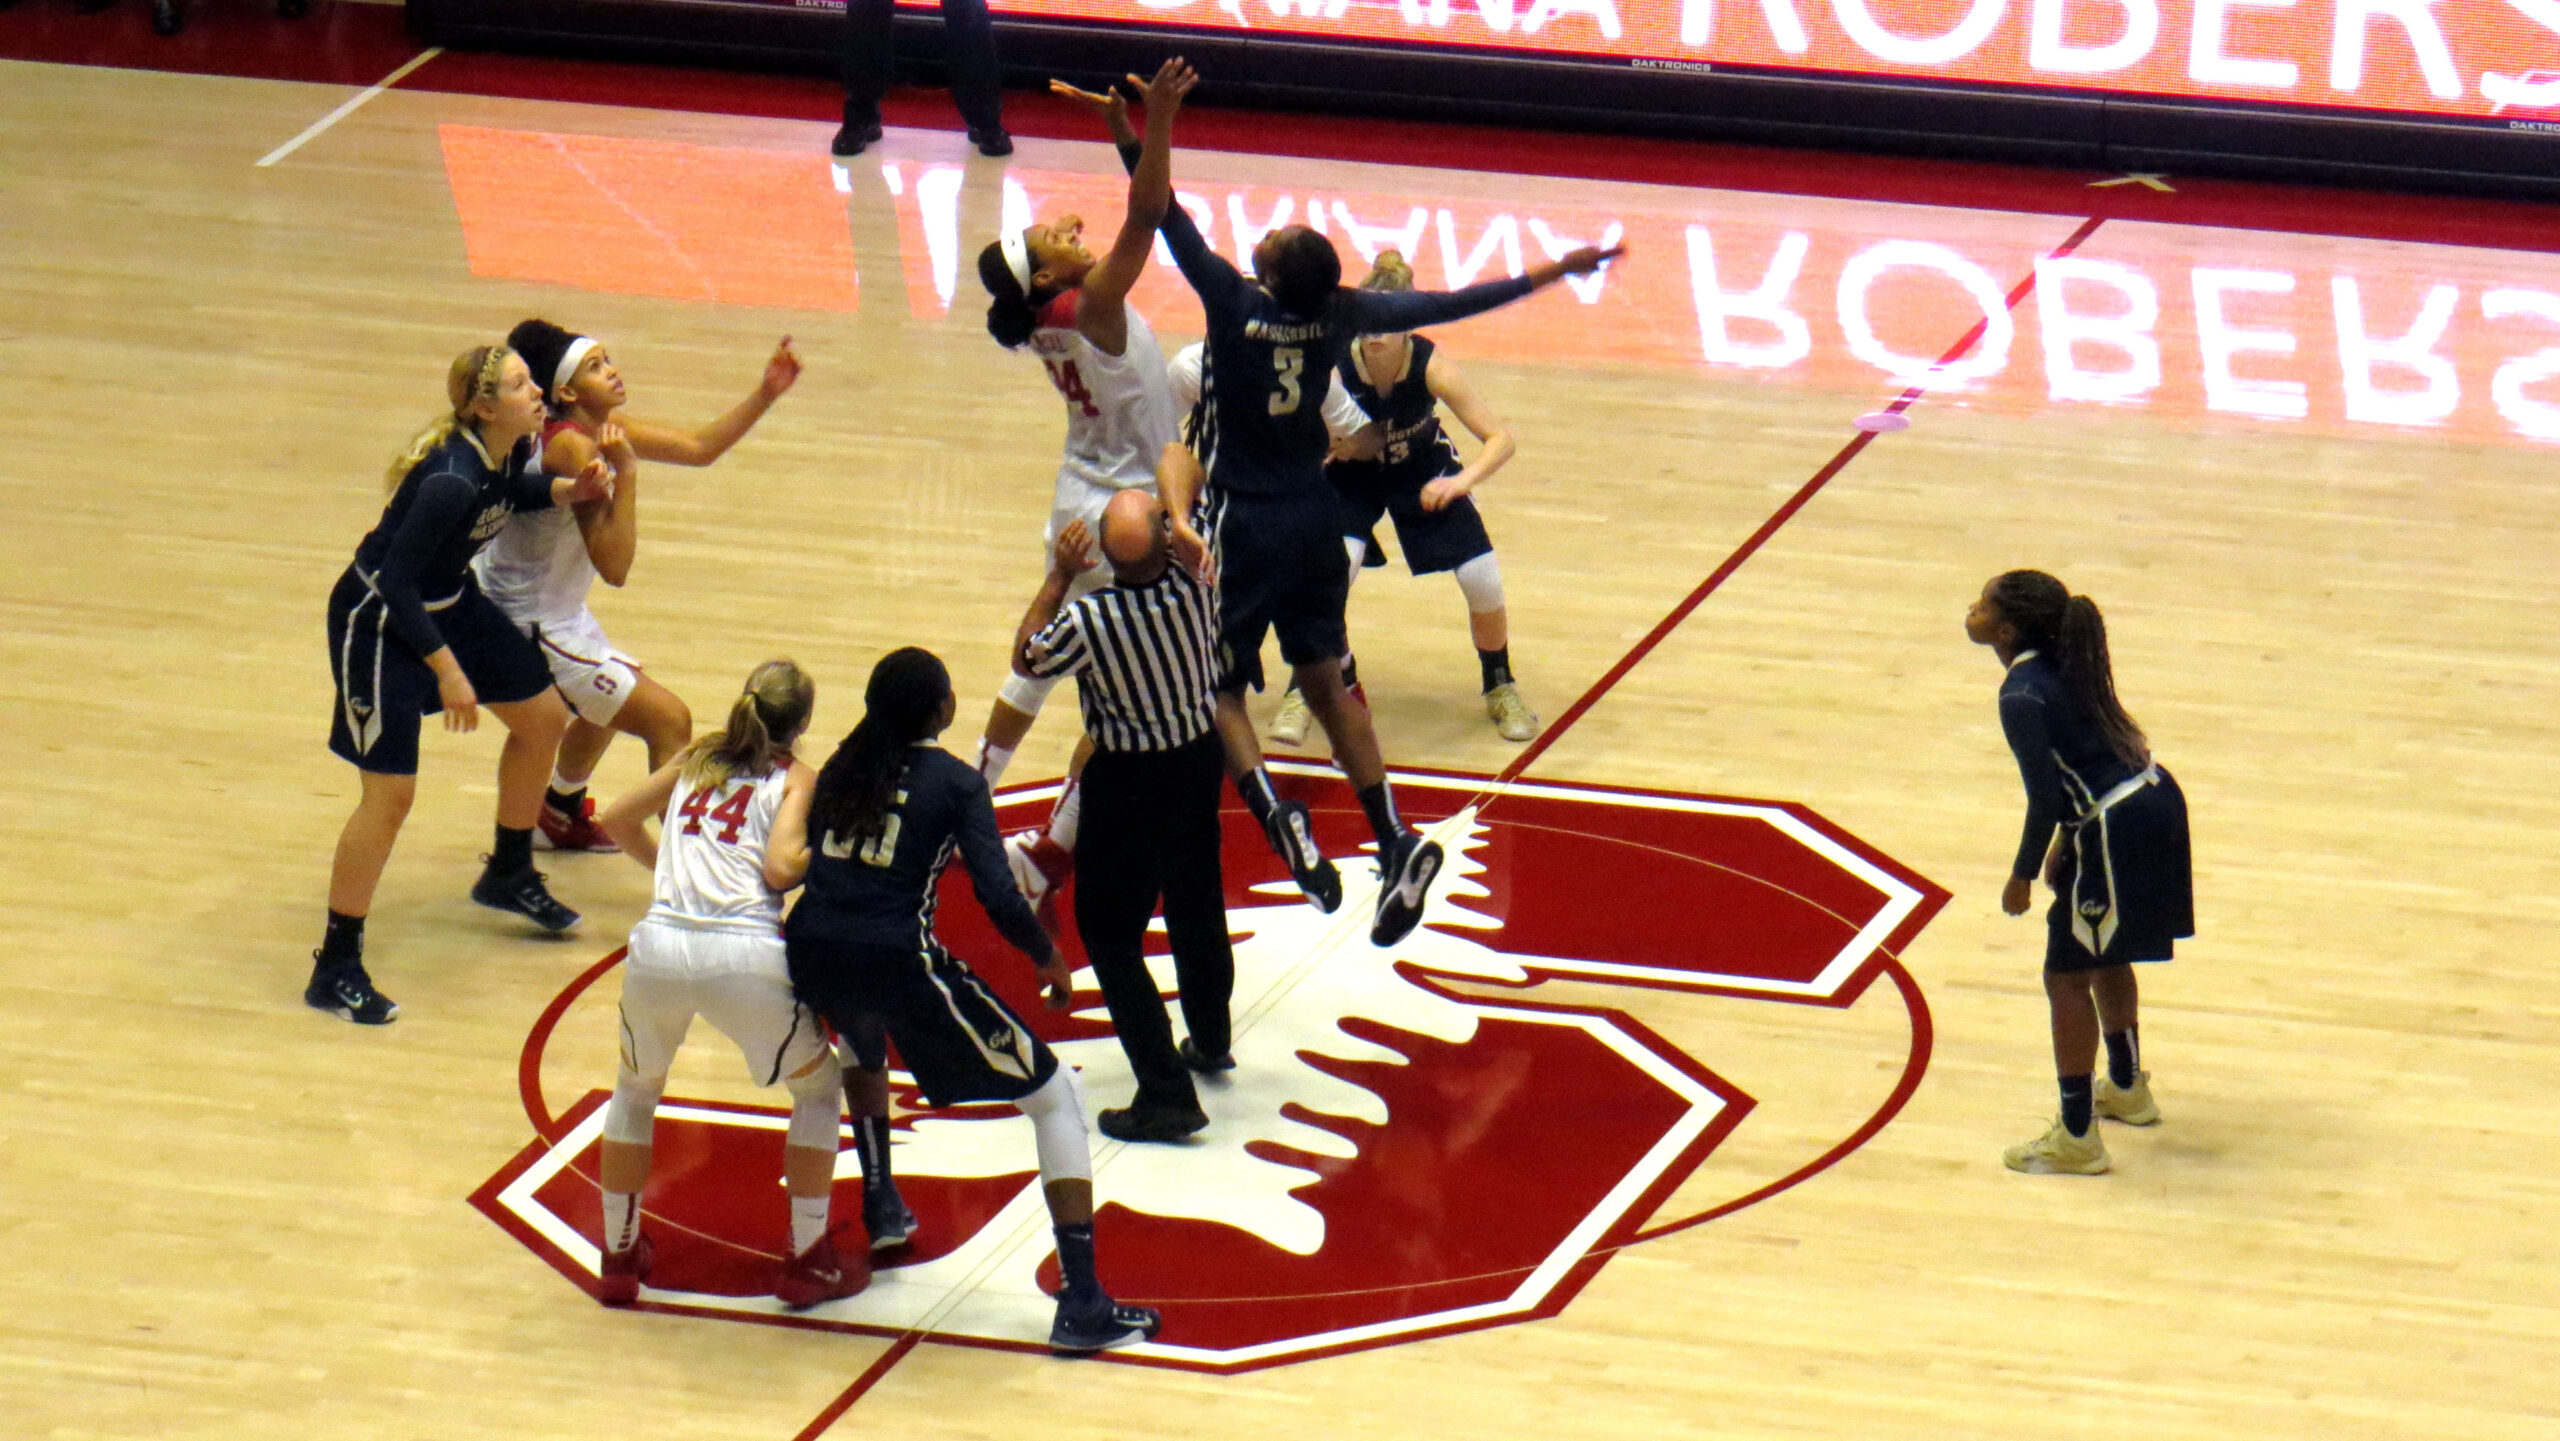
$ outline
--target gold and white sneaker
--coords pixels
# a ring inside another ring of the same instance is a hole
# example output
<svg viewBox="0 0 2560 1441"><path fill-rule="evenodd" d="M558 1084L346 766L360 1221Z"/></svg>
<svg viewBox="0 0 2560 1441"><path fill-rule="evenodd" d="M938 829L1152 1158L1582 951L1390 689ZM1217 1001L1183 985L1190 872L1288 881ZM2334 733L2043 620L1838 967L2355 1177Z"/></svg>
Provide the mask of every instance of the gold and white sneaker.
<svg viewBox="0 0 2560 1441"><path fill-rule="evenodd" d="M2003 1161L2010 1170L2033 1174L2098 1175L2108 1171L2111 1164L2095 1121L2085 1136L2073 1137L2058 1116L2040 1138L2007 1148Z"/></svg>
<svg viewBox="0 0 2560 1441"><path fill-rule="evenodd" d="M2094 1115L2136 1126L2158 1125L2163 1118L2148 1086L2149 1072L2141 1071L2132 1086L2118 1089L2102 1071L2097 1078L2093 1092Z"/></svg>
<svg viewBox="0 0 2560 1441"><path fill-rule="evenodd" d="M1285 693L1281 706L1273 718L1266 732L1268 739L1278 744L1294 747L1303 746L1311 723L1310 709L1301 691L1292 685Z"/></svg>
<svg viewBox="0 0 2560 1441"><path fill-rule="evenodd" d="M1528 707L1515 682L1506 682L1483 694L1487 715L1501 736L1508 741L1524 742L1536 736L1540 727L1540 718Z"/></svg>

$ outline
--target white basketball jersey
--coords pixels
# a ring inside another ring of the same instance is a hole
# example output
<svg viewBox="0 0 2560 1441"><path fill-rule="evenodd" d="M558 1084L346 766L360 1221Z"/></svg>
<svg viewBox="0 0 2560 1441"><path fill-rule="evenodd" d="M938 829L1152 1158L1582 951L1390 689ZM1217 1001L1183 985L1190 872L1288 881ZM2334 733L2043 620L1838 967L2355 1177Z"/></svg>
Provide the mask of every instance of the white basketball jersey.
<svg viewBox="0 0 2560 1441"><path fill-rule="evenodd" d="M555 506L546 509L514 512L494 540L474 558L474 569L483 592L511 619L523 624L566 621L584 612L591 589L598 577L571 507Z"/></svg>
<svg viewBox="0 0 2560 1441"><path fill-rule="evenodd" d="M787 765L760 776L734 776L721 784L697 787L680 781L662 820L653 899L646 917L682 927L778 934L783 898L767 886L762 871L767 844L786 787Z"/></svg>
<svg viewBox="0 0 2560 1441"><path fill-rule="evenodd" d="M1180 413L1170 391L1163 354L1149 326L1134 308L1127 310L1127 340L1122 356L1107 356L1072 326L1072 306L1054 305L1042 319L1066 321L1065 325L1042 324L1029 341L1066 403L1068 425L1060 476L1111 490L1151 487L1163 447L1178 438Z"/></svg>

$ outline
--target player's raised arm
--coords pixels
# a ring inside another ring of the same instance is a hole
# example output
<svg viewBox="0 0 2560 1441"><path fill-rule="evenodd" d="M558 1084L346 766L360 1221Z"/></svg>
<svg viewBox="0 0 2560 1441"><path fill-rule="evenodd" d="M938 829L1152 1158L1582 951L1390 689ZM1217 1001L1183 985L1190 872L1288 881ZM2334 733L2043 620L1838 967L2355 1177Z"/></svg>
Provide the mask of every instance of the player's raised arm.
<svg viewBox="0 0 2560 1441"><path fill-rule="evenodd" d="M1348 320L1363 334L1401 332L1472 317L1524 297L1570 276L1592 273L1626 252L1623 245L1606 248L1582 247L1560 259L1535 266L1520 277L1482 283L1451 292L1403 291L1345 291L1342 303Z"/></svg>
<svg viewBox="0 0 2560 1441"><path fill-rule="evenodd" d="M697 467L713 464L755 427L771 405L795 384L803 367L787 335L778 342L754 391L723 415L691 430L636 419L622 421L638 457L649 461Z"/></svg>

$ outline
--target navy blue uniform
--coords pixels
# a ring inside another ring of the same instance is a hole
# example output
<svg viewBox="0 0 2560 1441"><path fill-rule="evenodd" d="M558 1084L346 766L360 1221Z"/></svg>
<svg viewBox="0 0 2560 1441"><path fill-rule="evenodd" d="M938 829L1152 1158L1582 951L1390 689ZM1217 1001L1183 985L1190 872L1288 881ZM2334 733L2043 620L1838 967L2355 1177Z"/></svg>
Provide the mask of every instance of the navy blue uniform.
<svg viewBox="0 0 2560 1441"><path fill-rule="evenodd" d="M384 774L415 774L422 717L442 710L438 686L424 656L449 646L481 703L504 704L530 699L551 685L550 673L538 649L479 590L469 562L516 510L549 508L552 482L530 461L530 441L501 463L493 463L473 435L460 428L408 471L332 592L328 613L328 640L338 698L329 747L362 770Z"/></svg>
<svg viewBox="0 0 2560 1441"><path fill-rule="evenodd" d="M881 837L859 848L848 837L813 833L805 893L785 925L789 967L795 992L852 1043L863 1065L879 1065L883 1027L931 1105L1019 1098L1045 1084L1058 1061L1023 1020L939 941L933 929L940 879L955 853L963 859L978 898L1007 942L1039 961L1051 955L1051 944L1010 876L987 785L977 772L938 746L915 746Z"/></svg>
<svg viewBox="0 0 2560 1441"><path fill-rule="evenodd" d="M2015 658L1998 692L2003 732L2020 768L2029 806L2013 869L2015 877L2033 878L2059 826L2064 829L2062 874L2048 918L2047 970L2082 971L2127 962L2171 959L2175 940L2193 935L2191 864L2185 801L2172 775L2154 762L2130 766L2111 746L2095 715L2075 697L2057 665L2031 650Z"/></svg>
<svg viewBox="0 0 2560 1441"><path fill-rule="evenodd" d="M1349 584L1340 546L1339 500L1323 475L1329 437L1320 412L1324 388L1358 335L1408 331L1481 313L1531 293L1526 277L1485 283L1454 292L1380 292L1337 289L1312 318L1294 315L1210 248L1182 205L1169 206L1160 230L1184 275L1201 300L1207 317L1202 392L1192 444L1207 474L1205 531L1217 557L1221 587L1222 690L1261 685L1259 651L1266 631L1277 629L1284 661L1297 666L1340 656L1347 647L1343 618Z"/></svg>
<svg viewBox="0 0 2560 1441"><path fill-rule="evenodd" d="M1436 512L1423 507L1420 491L1433 480L1459 473L1463 466L1439 419L1438 403L1426 380L1435 345L1428 337L1410 336L1404 373L1379 386L1363 378L1350 355L1337 367L1338 382L1383 433L1385 449L1378 460L1329 462L1325 471L1342 503L1342 534L1363 544L1363 564L1384 564L1373 530L1382 517L1392 517L1409 570L1416 575L1449 571L1492 551L1492 544L1471 496L1461 496Z"/></svg>

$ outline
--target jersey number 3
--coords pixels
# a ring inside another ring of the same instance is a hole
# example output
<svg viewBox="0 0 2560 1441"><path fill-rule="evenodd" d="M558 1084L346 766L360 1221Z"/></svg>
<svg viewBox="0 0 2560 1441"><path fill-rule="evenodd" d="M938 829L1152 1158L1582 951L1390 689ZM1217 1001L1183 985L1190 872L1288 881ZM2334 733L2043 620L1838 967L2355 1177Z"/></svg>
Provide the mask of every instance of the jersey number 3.
<svg viewBox="0 0 2560 1441"><path fill-rule="evenodd" d="M1306 398L1299 382L1305 377L1307 369L1307 353L1293 345L1272 346L1271 355L1272 378L1279 383L1281 389L1271 397L1271 414L1276 415L1295 415L1298 411L1298 402Z"/></svg>
<svg viewBox="0 0 2560 1441"><path fill-rule="evenodd" d="M1095 418L1101 414L1091 393L1082 380L1076 363L1071 360L1062 362L1044 359L1044 363L1055 386L1085 418Z"/></svg>
<svg viewBox="0 0 2560 1441"><path fill-rule="evenodd" d="M717 837L721 844L739 843L742 826L746 823L754 785L741 785L729 799L715 807L710 804L719 791L717 786L700 787L690 794L678 813L684 822L682 834L696 836L704 834L702 823L706 815L722 827Z"/></svg>

